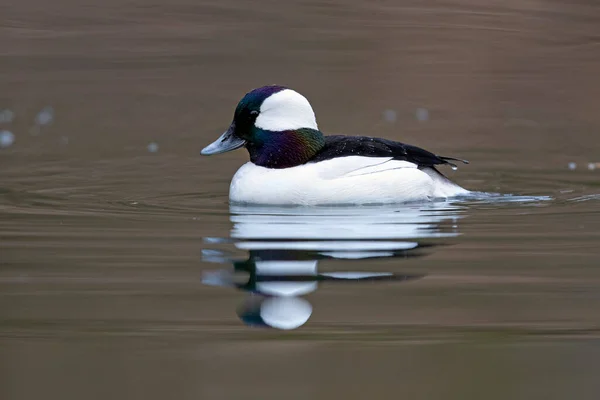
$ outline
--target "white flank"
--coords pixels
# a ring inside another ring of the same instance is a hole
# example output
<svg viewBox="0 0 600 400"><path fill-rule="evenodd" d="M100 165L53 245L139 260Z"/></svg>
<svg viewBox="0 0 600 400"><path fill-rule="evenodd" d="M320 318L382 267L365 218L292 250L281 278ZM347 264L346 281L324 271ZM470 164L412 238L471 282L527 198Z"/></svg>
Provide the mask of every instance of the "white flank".
<svg viewBox="0 0 600 400"><path fill-rule="evenodd" d="M270 96L264 100L261 106L260 113L255 122L255 126L259 128L271 131L280 131L307 128L318 130L315 114L310 104L306 98L300 94L290 89L286 89Z"/></svg>
<svg viewBox="0 0 600 400"><path fill-rule="evenodd" d="M293 204L305 205L334 204L398 203L428 200L441 197L448 197L466 193L466 190L441 177L433 171L419 170L416 165L408 162L374 157L349 156L282 169L271 169L258 166L250 162L242 166L233 177L230 188L230 198L231 202L280 205Z"/></svg>

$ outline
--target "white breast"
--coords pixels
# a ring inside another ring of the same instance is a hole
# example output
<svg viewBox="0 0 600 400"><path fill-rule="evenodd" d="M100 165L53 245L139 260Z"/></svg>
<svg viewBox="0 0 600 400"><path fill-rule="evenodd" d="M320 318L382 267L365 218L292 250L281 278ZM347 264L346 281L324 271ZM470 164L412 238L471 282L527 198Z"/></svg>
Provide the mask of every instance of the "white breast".
<svg viewBox="0 0 600 400"><path fill-rule="evenodd" d="M242 166L233 177L230 188L230 201L238 203L295 205L396 203L428 200L439 197L448 197L466 193L466 190L454 184L433 171L421 170L413 163L385 158L377 158L357 156L349 156L283 169L271 169L258 166L250 162Z"/></svg>

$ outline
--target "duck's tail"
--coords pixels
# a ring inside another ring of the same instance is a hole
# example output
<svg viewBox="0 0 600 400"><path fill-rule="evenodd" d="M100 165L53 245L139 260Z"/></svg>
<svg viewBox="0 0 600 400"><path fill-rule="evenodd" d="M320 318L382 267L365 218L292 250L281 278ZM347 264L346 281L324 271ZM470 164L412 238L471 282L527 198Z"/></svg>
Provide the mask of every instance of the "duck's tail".
<svg viewBox="0 0 600 400"><path fill-rule="evenodd" d="M456 158L439 156L439 158L443 160L447 164L454 168L458 168L457 165L450 161L462 162L464 164L469 164L469 162L468 160L458 159Z"/></svg>

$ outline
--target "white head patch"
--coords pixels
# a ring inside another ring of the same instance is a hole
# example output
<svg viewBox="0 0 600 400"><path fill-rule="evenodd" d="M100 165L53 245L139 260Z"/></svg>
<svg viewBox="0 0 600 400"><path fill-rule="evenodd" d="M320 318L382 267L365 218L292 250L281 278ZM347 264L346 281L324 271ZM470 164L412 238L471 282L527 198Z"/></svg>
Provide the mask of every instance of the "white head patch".
<svg viewBox="0 0 600 400"><path fill-rule="evenodd" d="M271 131L276 131L293 130L303 128L309 128L318 130L315 115L310 104L306 98L297 92L290 89L285 89L270 96L263 101L260 109L260 113L255 122L255 126L259 128Z"/></svg>

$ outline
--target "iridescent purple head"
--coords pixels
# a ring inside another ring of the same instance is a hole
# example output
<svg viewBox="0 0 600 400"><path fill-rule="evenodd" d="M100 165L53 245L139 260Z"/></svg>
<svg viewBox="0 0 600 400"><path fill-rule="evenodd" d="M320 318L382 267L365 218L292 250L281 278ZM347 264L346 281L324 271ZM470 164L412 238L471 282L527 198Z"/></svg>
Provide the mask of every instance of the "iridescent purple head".
<svg viewBox="0 0 600 400"><path fill-rule="evenodd" d="M228 130L214 142L202 150L201 154L208 155L226 152L245 146L249 152L251 161L257 165L272 168L286 168L296 166L308 162L324 145L324 138L317 125L315 115L307 99L295 91L282 86L265 86L253 90L244 96L236 108L233 120Z"/></svg>

